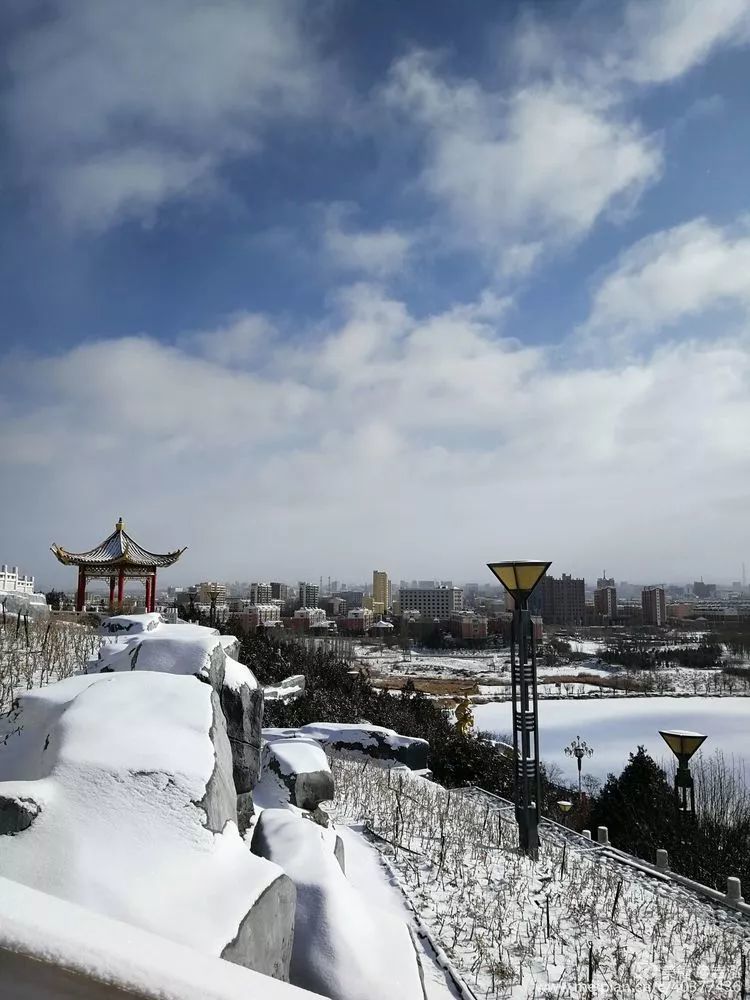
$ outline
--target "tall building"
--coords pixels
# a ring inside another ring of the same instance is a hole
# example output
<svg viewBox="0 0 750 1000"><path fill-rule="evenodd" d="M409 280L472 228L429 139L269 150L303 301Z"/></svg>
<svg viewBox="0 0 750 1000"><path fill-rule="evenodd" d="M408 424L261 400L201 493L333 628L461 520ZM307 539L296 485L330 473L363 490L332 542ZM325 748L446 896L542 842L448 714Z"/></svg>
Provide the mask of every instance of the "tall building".
<svg viewBox="0 0 750 1000"><path fill-rule="evenodd" d="M585 581L581 578L573 578L568 574L563 574L560 579L550 576L543 577L529 600L529 608L533 613L542 617L545 624L574 625L582 625L585 618Z"/></svg>
<svg viewBox="0 0 750 1000"><path fill-rule="evenodd" d="M609 619L611 621L617 617L617 595L615 587L610 585L597 588L594 595L594 610L596 615L602 617Z"/></svg>
<svg viewBox="0 0 750 1000"><path fill-rule="evenodd" d="M298 585L298 597L299 607L303 609L316 608L319 606L320 586L300 581Z"/></svg>
<svg viewBox="0 0 750 1000"><path fill-rule="evenodd" d="M252 604L257 605L267 605L273 598L271 583L262 583L254 582L250 584L249 593L249 598Z"/></svg>
<svg viewBox="0 0 750 1000"><path fill-rule="evenodd" d="M607 578L606 574L606 570L604 570L601 578L597 579L596 589L603 589L609 587L615 587L615 578Z"/></svg>
<svg viewBox="0 0 750 1000"><path fill-rule="evenodd" d="M197 602L202 605L209 605L215 603L218 607L227 603L227 589L225 584L214 582L205 581L198 584L196 588L197 594Z"/></svg>
<svg viewBox="0 0 750 1000"><path fill-rule="evenodd" d="M390 609L392 604L392 586L386 571L373 570L373 576L372 595L373 605L378 604L382 605L382 611L386 611Z"/></svg>
<svg viewBox="0 0 750 1000"><path fill-rule="evenodd" d="M661 626L666 624L666 602L665 591L663 587L653 586L644 588L641 595L643 616L643 623L646 625L652 625Z"/></svg>
<svg viewBox="0 0 750 1000"><path fill-rule="evenodd" d="M698 598L705 599L716 597L716 584L705 584L702 580L693 582L693 592Z"/></svg>
<svg viewBox="0 0 750 1000"><path fill-rule="evenodd" d="M286 584L278 582L271 582L270 586L271 588L271 599L280 600L283 602L287 601L289 597L289 586Z"/></svg>
<svg viewBox="0 0 750 1000"><path fill-rule="evenodd" d="M400 613L407 616L409 612L417 612L421 617L445 620L449 620L451 613L463 610L463 589L456 587L444 587L440 586L428 588L410 588L402 589L399 594Z"/></svg>

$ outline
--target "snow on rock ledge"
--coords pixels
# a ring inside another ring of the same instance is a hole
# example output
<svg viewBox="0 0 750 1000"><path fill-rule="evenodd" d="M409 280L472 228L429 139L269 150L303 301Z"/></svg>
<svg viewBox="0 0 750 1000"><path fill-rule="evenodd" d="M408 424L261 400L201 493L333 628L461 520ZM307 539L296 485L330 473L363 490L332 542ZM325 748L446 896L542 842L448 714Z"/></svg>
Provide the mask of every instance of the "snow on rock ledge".
<svg viewBox="0 0 750 1000"><path fill-rule="evenodd" d="M78 1000L122 1000L129 997L145 1000L314 1000L314 994L192 949L5 878L0 878L0 996L14 1000L60 1000L74 997Z"/></svg>
<svg viewBox="0 0 750 1000"><path fill-rule="evenodd" d="M345 876L327 841L328 832L289 809L268 809L261 813L253 834L252 851L282 867L297 887L297 920L290 972L291 983L337 1000L422 1000L423 993L415 950L406 924L391 914L380 910L354 888Z"/></svg>
<svg viewBox="0 0 750 1000"><path fill-rule="evenodd" d="M290 955L294 912L294 888L278 867L253 857L238 833L230 746L216 691L192 677L141 671L77 676L22 695L14 712L0 723L0 739L9 734L0 754L0 801L24 803L25 812L12 835L0 837L0 875L211 954L285 979Z"/></svg>
<svg viewBox="0 0 750 1000"><path fill-rule="evenodd" d="M322 802L334 799L334 782L326 756L320 745L313 739L299 736L296 731L290 731L294 734L290 738L278 737L263 743L263 775L260 786L256 789L256 800L262 805L286 802L305 810L313 811Z"/></svg>
<svg viewBox="0 0 750 1000"><path fill-rule="evenodd" d="M152 671L173 674L192 674L209 683L220 695L233 757L233 777L240 807L239 828L243 832L252 813L252 789L258 779L260 768L260 747L263 707L263 692L251 670L233 658L240 648L236 637L221 635L216 629L188 624L166 624L160 614L112 616L104 621L100 630L105 637L97 658L87 664L87 673L137 671Z"/></svg>
<svg viewBox="0 0 750 1000"><path fill-rule="evenodd" d="M369 724L313 723L294 729L263 729L263 739L269 742L279 739L288 739L298 735L314 739L328 751L342 756L357 757L365 756L403 764L413 770L426 770L429 745L426 740L401 735L390 729Z"/></svg>

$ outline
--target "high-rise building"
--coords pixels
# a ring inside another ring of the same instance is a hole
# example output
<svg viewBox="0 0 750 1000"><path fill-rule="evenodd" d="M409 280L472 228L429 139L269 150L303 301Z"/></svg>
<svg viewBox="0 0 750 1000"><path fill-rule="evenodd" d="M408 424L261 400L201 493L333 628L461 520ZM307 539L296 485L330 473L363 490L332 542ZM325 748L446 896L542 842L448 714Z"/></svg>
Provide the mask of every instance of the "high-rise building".
<svg viewBox="0 0 750 1000"><path fill-rule="evenodd" d="M451 613L463 610L463 588L441 586L428 588L410 588L402 589L399 594L400 613L407 616L409 612L417 612L421 617L437 619L447 621L450 617Z"/></svg>
<svg viewBox="0 0 750 1000"><path fill-rule="evenodd" d="M585 617L585 581L581 578L573 578L568 574L563 574L560 579L550 576L543 577L529 600L529 608L532 613L541 616L545 624L582 625Z"/></svg>
<svg viewBox="0 0 750 1000"><path fill-rule="evenodd" d="M698 598L705 599L716 597L716 584L705 584L702 580L693 582L693 592Z"/></svg>
<svg viewBox="0 0 750 1000"><path fill-rule="evenodd" d="M382 605L382 611L386 611L390 609L392 604L392 586L386 571L373 570L373 575L372 596L373 604L378 604Z"/></svg>
<svg viewBox="0 0 750 1000"><path fill-rule="evenodd" d="M646 625L652 625L661 626L666 624L666 602L665 591L663 587L653 586L644 588L641 594L643 617L643 623Z"/></svg>
<svg viewBox="0 0 750 1000"><path fill-rule="evenodd" d="M597 581L596 586L597 590L602 589L609 587L615 587L615 578L608 578L606 575L606 570L604 570L602 576Z"/></svg>
<svg viewBox="0 0 750 1000"><path fill-rule="evenodd" d="M218 606L227 604L227 589L225 584L221 583L204 581L197 585L197 603L204 605L216 604Z"/></svg>
<svg viewBox="0 0 750 1000"><path fill-rule="evenodd" d="M608 585L597 589L594 595L594 610L596 615L602 617L609 619L611 621L617 617L617 596L616 587Z"/></svg>
<svg viewBox="0 0 750 1000"><path fill-rule="evenodd" d="M266 605L271 601L273 596L272 591L272 584L268 583L262 583L254 582L250 584L249 593L249 598L252 604L257 605Z"/></svg>
<svg viewBox="0 0 750 1000"><path fill-rule="evenodd" d="M320 586L300 581L298 585L298 600L300 608L317 608L319 605Z"/></svg>

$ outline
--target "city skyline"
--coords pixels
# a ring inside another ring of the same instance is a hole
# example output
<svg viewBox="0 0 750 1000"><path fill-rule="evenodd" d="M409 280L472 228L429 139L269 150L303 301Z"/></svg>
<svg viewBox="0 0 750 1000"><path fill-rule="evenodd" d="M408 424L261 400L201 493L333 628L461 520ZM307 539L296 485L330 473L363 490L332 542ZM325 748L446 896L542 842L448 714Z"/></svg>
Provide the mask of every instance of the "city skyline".
<svg viewBox="0 0 750 1000"><path fill-rule="evenodd" d="M750 9L744 0L721 0L710 7L667 0L441 3L316 3L309 0L132 0L128 4L30 0L0 10L4 67L0 96L6 140L2 163L0 285L3 295L0 379L0 559L53 586L72 585L47 551L53 541L79 551L99 541L121 513L136 536L159 552L189 546L173 582L258 575L315 581L329 563L340 577L368 579L372 567L391 566L391 577L443 575L482 583L486 561L518 555L552 559L554 570L595 579L603 564L619 567L618 579L735 580L750 545L750 322L750 232L746 191L750 160Z"/></svg>

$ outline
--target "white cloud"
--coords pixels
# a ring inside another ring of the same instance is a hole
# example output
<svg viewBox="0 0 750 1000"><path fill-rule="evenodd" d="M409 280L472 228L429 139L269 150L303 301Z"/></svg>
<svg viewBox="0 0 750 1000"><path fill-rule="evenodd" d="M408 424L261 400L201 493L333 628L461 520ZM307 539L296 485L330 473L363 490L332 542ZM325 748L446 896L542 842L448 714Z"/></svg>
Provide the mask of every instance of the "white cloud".
<svg viewBox="0 0 750 1000"><path fill-rule="evenodd" d="M720 306L750 307L750 234L747 228L722 228L700 218L671 229L654 234L640 241L620 255L611 271L595 290L591 314L583 329L587 337L617 345L628 345Z"/></svg>
<svg viewBox="0 0 750 1000"><path fill-rule="evenodd" d="M328 207L324 223L323 238L324 248L337 268L343 271L359 272L370 278L383 278L403 271L407 265L408 257L414 242L414 236L389 226L372 229L357 228L352 219L354 213L351 207L334 203Z"/></svg>
<svg viewBox="0 0 750 1000"><path fill-rule="evenodd" d="M521 348L500 325L512 322L505 303L492 297L421 319L371 285L357 285L342 294L326 324L293 352L273 340L261 366L254 365L251 348L260 317L236 317L218 329L167 347L147 337L92 342L54 357L4 364L0 379L0 400L5 396L0 503L23 562L40 577L54 574L44 550L51 540L82 548L108 529L109 517L123 513L146 545L191 545L176 578L355 575L383 563L396 575L445 575L481 579L483 562L502 551L545 551L564 570L595 569L604 557L629 579L719 571L732 565L750 486L746 428L750 425L750 352L746 333L705 344L670 342L626 365L581 362L560 369L554 347Z"/></svg>
<svg viewBox="0 0 750 1000"><path fill-rule="evenodd" d="M313 40L302 24L302 8L288 0L221 0L208 4L192 0L131 0L126 6L86 0L69 3L55 0L31 30L17 38L9 56L10 87L6 101L7 120L26 176L52 193L53 202L69 223L102 229L124 217L146 217L168 198L195 193L197 182L206 182L226 157L253 152L260 146L264 125L280 116L307 115L319 105L325 74L313 50Z"/></svg>
<svg viewBox="0 0 750 1000"><path fill-rule="evenodd" d="M750 8L746 0L712 0L709 6L684 0L632 0L625 9L624 30L615 36L625 42L619 58L619 72L640 84L664 83L678 78L707 59L719 47L746 44L750 39Z"/></svg>
<svg viewBox="0 0 750 1000"><path fill-rule="evenodd" d="M235 365L259 367L259 363L276 345L278 335L272 323L264 315L245 312L241 312L229 318L227 322L216 329L196 332L185 336L181 341L182 346L196 350L205 357L221 365L230 367Z"/></svg>
<svg viewBox="0 0 750 1000"><path fill-rule="evenodd" d="M603 216L629 207L661 171L661 154L658 141L611 104L583 89L556 82L540 83L506 94L486 89L474 81L456 81L440 76L435 60L420 52L400 60L393 68L385 96L388 103L411 118L423 129L426 143L426 162L423 174L424 188L447 209L465 243L478 243L500 260L505 270L515 273L529 269L542 249L580 238Z"/></svg>

